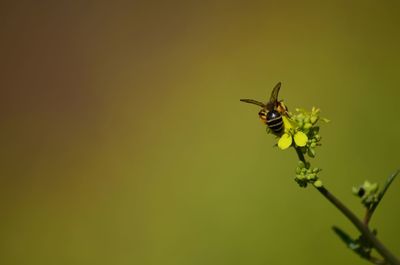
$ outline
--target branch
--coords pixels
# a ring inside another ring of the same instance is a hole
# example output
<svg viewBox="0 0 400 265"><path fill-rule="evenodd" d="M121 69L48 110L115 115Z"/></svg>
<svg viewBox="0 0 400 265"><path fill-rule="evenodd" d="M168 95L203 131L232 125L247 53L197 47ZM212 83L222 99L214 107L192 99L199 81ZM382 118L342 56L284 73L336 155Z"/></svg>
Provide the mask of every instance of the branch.
<svg viewBox="0 0 400 265"><path fill-rule="evenodd" d="M365 259L374 264L379 265L387 264L386 261L373 256L371 256L371 250L370 246L367 246L367 247L362 244L360 244L360 238L355 240L351 238L348 234L338 227L334 226L332 228L336 235L338 235L340 239L344 242L346 246L352 250L358 255L362 258Z"/></svg>
<svg viewBox="0 0 400 265"><path fill-rule="evenodd" d="M332 194L328 190L322 186L316 189L327 199L340 211L347 217L360 232L365 238L390 264L395 265L400 265L400 261L384 246L361 220L355 216L353 212L351 211L340 201Z"/></svg>
<svg viewBox="0 0 400 265"><path fill-rule="evenodd" d="M396 265L400 265L400 261L383 245L362 221L350 210L338 199L323 186L319 187L314 187L328 200L341 212L342 212L365 238L382 256L389 264ZM298 158L305 164L307 163L303 154L301 150L295 147Z"/></svg>

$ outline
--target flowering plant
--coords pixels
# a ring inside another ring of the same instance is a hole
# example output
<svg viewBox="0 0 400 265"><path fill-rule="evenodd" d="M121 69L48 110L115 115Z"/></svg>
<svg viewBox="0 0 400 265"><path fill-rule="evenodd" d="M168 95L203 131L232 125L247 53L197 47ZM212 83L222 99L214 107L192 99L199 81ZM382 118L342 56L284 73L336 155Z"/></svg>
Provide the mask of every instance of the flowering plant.
<svg viewBox="0 0 400 265"><path fill-rule="evenodd" d="M244 99L240 101L255 104L264 108L258 113L263 121L268 125L267 132L274 135L278 138L277 147L282 150L287 150L292 146L296 152L299 160L295 172L295 181L302 187L307 187L309 183L314 187L330 202L350 220L360 233L361 235L354 239L341 229L335 226L333 228L334 232L340 237L347 246L362 258L374 264L387 264L400 265L400 261L380 242L376 236L376 230L371 231L369 227L369 222L376 208L379 204L385 193L395 178L400 172L399 170L392 174L387 180L382 190L379 190L379 184L366 181L361 185L357 187L353 187L353 193L361 199L361 202L366 209L366 213L362 221L337 198L325 188L318 176L321 169L317 167L311 167L311 163L306 160L306 157L314 158L316 155L316 147L321 146L320 125L320 121L329 122L329 120L320 117L320 109L313 107L310 112L303 109L295 109L295 113L289 113L281 101L277 101L277 96L280 86L280 82L275 87L272 93L270 102L266 104L253 100ZM374 248L382 257L376 257L371 254ZM268 120L268 111L273 113L273 119Z"/></svg>
<svg viewBox="0 0 400 265"><path fill-rule="evenodd" d="M304 157L306 155L313 158L316 156L316 147L321 146L320 142L322 138L319 133L320 129L320 120L328 124L329 120L325 118L320 118L320 109L313 107L310 112L303 109L296 109L295 112L282 115L282 119L284 126L282 133L276 134L267 127L267 132L274 134L278 137L277 145L279 149L284 150L294 147L299 154ZM323 186L317 175L322 170L319 168L311 168L310 163L303 161L299 161L296 171L295 181L302 187L307 187L308 183L318 186Z"/></svg>

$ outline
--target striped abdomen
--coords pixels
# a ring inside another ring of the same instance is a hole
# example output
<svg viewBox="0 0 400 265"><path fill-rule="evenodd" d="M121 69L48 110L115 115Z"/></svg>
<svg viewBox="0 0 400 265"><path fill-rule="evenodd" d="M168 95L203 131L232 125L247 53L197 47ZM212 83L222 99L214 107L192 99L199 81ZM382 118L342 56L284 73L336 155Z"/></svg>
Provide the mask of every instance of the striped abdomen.
<svg viewBox="0 0 400 265"><path fill-rule="evenodd" d="M281 114L277 111L275 110L271 110L273 111L268 111L266 115L266 123L269 128L270 129L275 133L281 133L284 127L284 126Z"/></svg>

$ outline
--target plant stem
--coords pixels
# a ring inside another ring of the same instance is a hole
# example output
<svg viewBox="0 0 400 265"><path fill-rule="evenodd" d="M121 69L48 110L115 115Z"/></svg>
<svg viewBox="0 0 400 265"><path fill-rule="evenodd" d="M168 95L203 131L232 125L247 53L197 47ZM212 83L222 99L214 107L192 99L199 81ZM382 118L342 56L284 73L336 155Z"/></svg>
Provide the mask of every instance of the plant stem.
<svg viewBox="0 0 400 265"><path fill-rule="evenodd" d="M400 261L384 246L362 221L350 210L338 199L323 186L321 187L316 187L317 190L337 208L341 212L347 217L365 238L382 256L389 264L396 265L400 265ZM302 152L299 148L295 148L299 159L305 164L307 164L304 156Z"/></svg>
<svg viewBox="0 0 400 265"><path fill-rule="evenodd" d="M361 220L355 216L353 212L351 211L340 201L323 186L316 189L347 217L360 232L383 257L391 264L396 265L400 265L400 261L384 246Z"/></svg>
<svg viewBox="0 0 400 265"><path fill-rule="evenodd" d="M367 209L366 212L364 219L364 223L367 227L368 225L370 220L375 209Z"/></svg>
<svg viewBox="0 0 400 265"><path fill-rule="evenodd" d="M295 146L295 149L299 159L304 163L305 166L307 163L305 159L304 155L300 148L296 148Z"/></svg>

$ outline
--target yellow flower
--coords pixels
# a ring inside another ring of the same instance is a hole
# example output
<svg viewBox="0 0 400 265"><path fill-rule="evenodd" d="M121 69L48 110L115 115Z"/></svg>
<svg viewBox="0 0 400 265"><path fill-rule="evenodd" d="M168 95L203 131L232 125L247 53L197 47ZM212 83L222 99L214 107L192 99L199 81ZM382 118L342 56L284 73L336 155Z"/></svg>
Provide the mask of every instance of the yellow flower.
<svg viewBox="0 0 400 265"><path fill-rule="evenodd" d="M294 141L296 145L302 147L306 145L308 140L308 138L306 134L301 131L297 131L293 137L294 137Z"/></svg>
<svg viewBox="0 0 400 265"><path fill-rule="evenodd" d="M286 133L284 133L281 137L278 142L278 146L281 150L285 150L286 149L292 145L292 136L290 134Z"/></svg>
<svg viewBox="0 0 400 265"><path fill-rule="evenodd" d="M307 143L308 139L307 135L303 132L295 129L293 123L286 116L282 116L283 121L285 130L284 134L281 136L278 142L278 147L282 150L284 150L290 147L294 141L295 145L301 147L305 146Z"/></svg>

